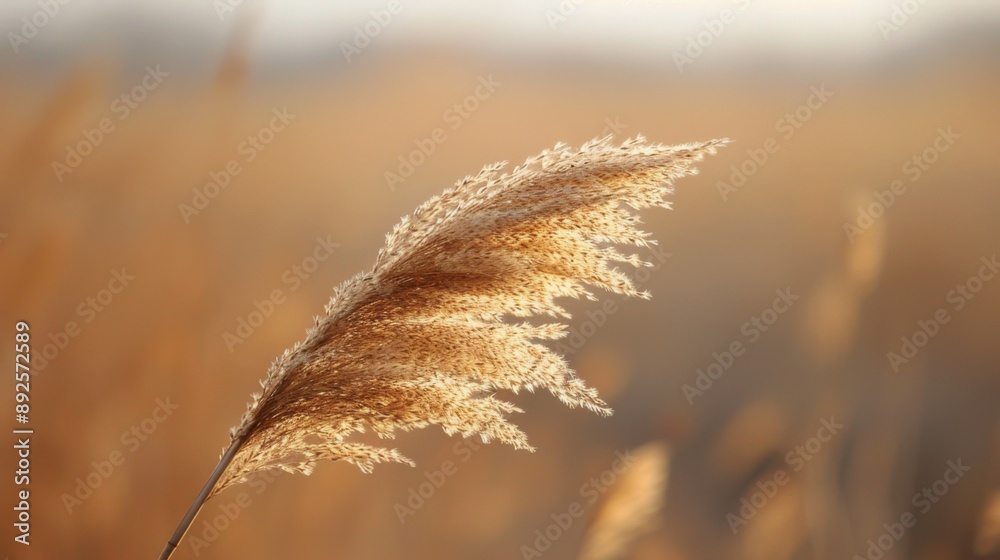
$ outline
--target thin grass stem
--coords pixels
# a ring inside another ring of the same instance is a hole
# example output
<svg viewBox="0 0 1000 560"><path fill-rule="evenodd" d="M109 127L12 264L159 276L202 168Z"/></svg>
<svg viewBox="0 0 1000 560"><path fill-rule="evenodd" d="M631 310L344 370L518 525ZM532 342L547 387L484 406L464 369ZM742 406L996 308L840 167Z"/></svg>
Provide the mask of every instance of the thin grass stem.
<svg viewBox="0 0 1000 560"><path fill-rule="evenodd" d="M208 498L221 476L232 460L241 445L242 440L234 440L213 471L205 485L200 492L159 556L159 560L168 560L183 538L190 526Z"/></svg>

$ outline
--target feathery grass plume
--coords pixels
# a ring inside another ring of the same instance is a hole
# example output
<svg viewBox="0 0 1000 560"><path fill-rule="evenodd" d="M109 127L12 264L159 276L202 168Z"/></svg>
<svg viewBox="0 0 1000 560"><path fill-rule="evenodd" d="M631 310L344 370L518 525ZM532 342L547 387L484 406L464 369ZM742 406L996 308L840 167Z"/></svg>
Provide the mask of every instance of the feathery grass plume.
<svg viewBox="0 0 1000 560"><path fill-rule="evenodd" d="M664 442L652 442L644 445L633 453L634 461L612 488L586 531L578 560L620 560L627 557L639 538L655 528L663 504L669 476L669 449Z"/></svg>
<svg viewBox="0 0 1000 560"><path fill-rule="evenodd" d="M499 390L546 389L570 407L581 406L607 416L612 410L574 374L564 359L540 342L563 337L568 314L556 301L556 297L593 298L590 287L647 299L614 264L647 265L636 255L622 254L615 246L645 246L654 243L638 226L637 210L655 206L666 207L673 180L694 173L693 164L717 149L725 140L671 147L648 143L641 136L613 146L609 137L588 142L577 150L561 144L504 173L505 163L491 165L424 204L392 230L372 269L341 284L306 338L274 361L238 426L231 430L231 443L198 500L202 501L262 470L275 468L309 474L319 459L345 460L368 472L379 462L413 463L396 450L349 441L350 435L370 429L384 439L396 433L438 424L447 434L501 441L520 449L531 449L524 433L506 418L520 409L494 395ZM547 315L553 322L541 325L505 321L506 317L524 318ZM168 547L175 545L185 531L184 521ZM189 524L200 505L196 502L185 521Z"/></svg>

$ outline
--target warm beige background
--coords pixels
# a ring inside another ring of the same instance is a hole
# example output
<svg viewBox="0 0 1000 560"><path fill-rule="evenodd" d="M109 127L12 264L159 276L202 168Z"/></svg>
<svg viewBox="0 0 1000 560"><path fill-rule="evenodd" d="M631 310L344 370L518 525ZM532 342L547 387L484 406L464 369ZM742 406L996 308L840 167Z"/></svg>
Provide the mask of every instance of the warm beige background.
<svg viewBox="0 0 1000 560"><path fill-rule="evenodd" d="M612 464L614 453L664 439L675 451L662 521L629 558L850 558L911 507L910 499L959 457L973 468L885 557L952 559L998 550L981 526L1000 519L983 513L1000 486L1000 317L1000 279L989 283L897 374L885 356L946 302L947 292L976 272L981 257L1000 252L997 134L1000 81L995 11L970 16L954 2L925 6L885 42L877 26L893 4L828 15L829 6L756 3L689 67L679 73L670 56L725 6L594 2L552 31L540 7L465 7L443 22L414 3L349 65L338 46L379 2L342 21L322 48L288 34L284 51L268 11L235 13L220 27L211 11L174 19L140 11L92 13L72 5L18 55L4 47L0 80L0 281L2 332L11 339L16 318L30 321L37 351L70 320L82 330L34 379L33 544L28 551L10 544L10 482L0 492L5 530L0 552L14 558L153 558L197 492L271 358L300 338L337 283L370 265L387 229L424 199L489 161L522 159L560 141L578 144L610 127L669 144L727 136L736 142L677 185L674 211L647 213L648 224L672 256L648 279L652 302L627 302L569 359L617 410L610 420L565 408L547 395L515 398L529 413L518 419L539 453L487 446L468 456L437 429L406 435L395 442L419 467L385 466L366 476L346 464L322 464L311 478L289 476L229 491L209 504L191 535L245 493L252 502L199 558L521 558L520 547L579 496L580 485ZM846 426L737 536L725 519L773 471L832 414ZM788 287L802 298L691 406L680 389L734 341L746 341L740 326L771 304L774 290ZM255 133L283 106L297 116L189 226L177 209ZM849 243L842 225L897 177L909 188L855 244ZM60 184L50 165L104 117L114 118L116 130ZM457 472L402 526L393 508L447 459L459 462ZM438 126L448 137L395 192L387 187L383 174ZM247 341L230 353L222 337L276 288L287 298ZM725 203L716 186L771 136L781 149ZM110 104L160 61L172 74L121 122ZM118 449L125 461L70 515L61 497ZM934 142L939 127L951 127L961 138L913 183L902 165ZM502 85L455 131L442 114L490 75ZM835 95L787 140L774 127L823 83ZM89 324L77 309L123 267L136 278ZM179 408L132 452L121 436L169 397ZM282 275L313 253L319 235L340 247L293 291ZM579 521L543 557L574 559L586 525ZM601 304L578 305L574 328ZM14 457L5 443L0 468L12 472ZM0 403L12 403L11 382L0 385ZM19 12L8 14L4 31L17 28ZM185 543L176 558L197 557Z"/></svg>

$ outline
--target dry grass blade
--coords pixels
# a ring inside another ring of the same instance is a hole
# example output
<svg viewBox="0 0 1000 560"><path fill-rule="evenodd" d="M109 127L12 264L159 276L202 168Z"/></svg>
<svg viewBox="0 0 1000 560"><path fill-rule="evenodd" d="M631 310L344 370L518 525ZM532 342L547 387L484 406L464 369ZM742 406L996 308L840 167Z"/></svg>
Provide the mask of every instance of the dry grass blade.
<svg viewBox="0 0 1000 560"><path fill-rule="evenodd" d="M422 205L393 229L372 270L342 283L306 337L274 362L238 426L231 430L232 441L220 469L206 487L207 498L259 471L276 468L308 474L319 459L347 460L368 472L377 462L411 462L396 450L348 441L351 435L369 429L385 439L396 433L438 424L447 433L498 441L530 450L525 434L507 419L518 408L494 396L498 390L546 389L570 407L581 406L605 415L611 412L606 404L572 372L563 358L541 343L564 336L566 312L555 300L560 297L593 297L589 290L594 287L620 294L646 297L615 264L646 265L637 255L622 254L615 246L643 246L654 243L639 227L638 209L669 206L666 199L674 180L695 172L693 165L726 141L717 141L672 147L647 143L642 136L614 146L608 138L594 140L575 150L561 144L504 173L505 164L491 165ZM547 315L553 322L541 325L504 320Z"/></svg>
<svg viewBox="0 0 1000 560"><path fill-rule="evenodd" d="M631 549L639 538L654 528L663 503L669 476L669 452L665 443L653 442L645 445L633 453L634 461L612 488L587 531L578 560L620 560L627 557Z"/></svg>

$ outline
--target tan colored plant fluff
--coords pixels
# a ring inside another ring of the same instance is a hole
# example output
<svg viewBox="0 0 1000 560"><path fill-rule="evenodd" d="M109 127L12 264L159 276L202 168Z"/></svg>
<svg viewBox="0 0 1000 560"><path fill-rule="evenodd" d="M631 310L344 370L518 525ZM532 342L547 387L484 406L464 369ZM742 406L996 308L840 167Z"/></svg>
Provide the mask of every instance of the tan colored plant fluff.
<svg viewBox="0 0 1000 560"><path fill-rule="evenodd" d="M438 424L447 433L499 441L530 450L525 434L507 419L520 409L494 395L500 390L546 389L570 407L582 406L607 416L612 410L572 372L564 359L541 343L564 336L567 313L555 300L564 297L595 299L589 289L597 287L614 293L647 298L615 264L648 265L638 255L621 253L616 247L640 247L655 243L639 227L638 209L669 206L666 200L674 180L695 173L693 164L716 150L725 140L670 147L635 138L616 147L608 137L591 141L576 150L560 144L506 173L506 163L491 165L427 202L393 229L372 270L342 283L303 341L284 353L271 366L238 426L231 430L231 444L161 554L160 560L169 559L207 499L257 472L274 468L309 474L319 459L346 460L369 472L379 462L413 463L397 451L349 440L369 428L384 439L396 433ZM538 316L552 318L546 325L507 321Z"/></svg>
<svg viewBox="0 0 1000 560"><path fill-rule="evenodd" d="M524 433L507 419L508 414L521 410L494 395L500 390L546 389L570 407L581 406L607 416L612 410L574 374L562 357L540 342L563 337L566 312L555 300L560 297L593 297L588 288L647 298L615 264L646 265L639 256L622 254L615 246L644 246L654 243L638 226L637 209L669 206L665 199L674 180L694 172L693 164L714 151L723 140L672 147L647 143L642 136L614 146L609 137L589 142L577 150L560 144L504 174L505 163L491 165L424 204L392 230L372 269L342 283L304 340L275 360L238 426L231 431L233 444L240 447L212 495L256 472L276 468L308 474L319 459L346 460L369 472L375 462L412 462L397 451L349 441L352 434L370 429L384 439L396 433L438 424L448 435L477 436L531 450ZM506 317L525 318L539 315L555 319L544 325L505 321Z"/></svg>

